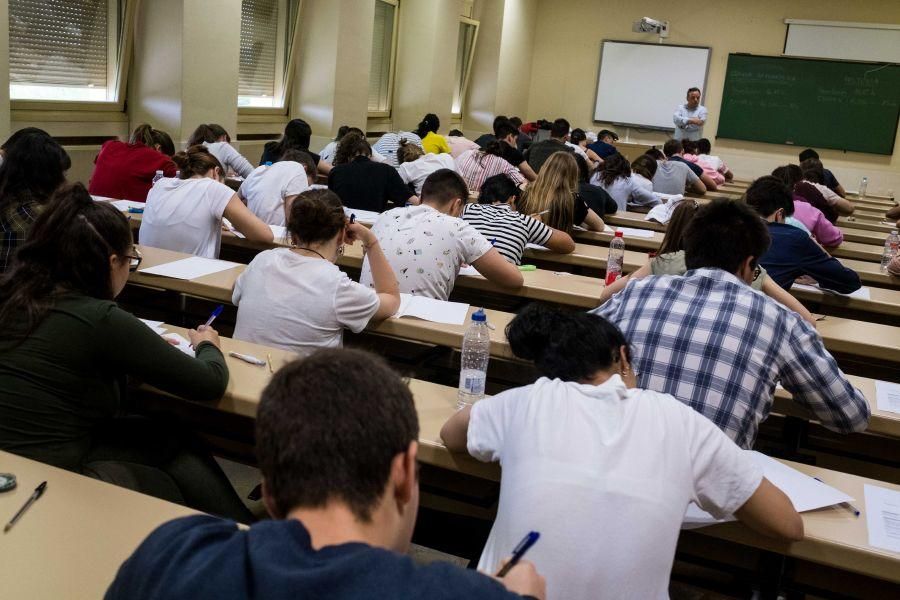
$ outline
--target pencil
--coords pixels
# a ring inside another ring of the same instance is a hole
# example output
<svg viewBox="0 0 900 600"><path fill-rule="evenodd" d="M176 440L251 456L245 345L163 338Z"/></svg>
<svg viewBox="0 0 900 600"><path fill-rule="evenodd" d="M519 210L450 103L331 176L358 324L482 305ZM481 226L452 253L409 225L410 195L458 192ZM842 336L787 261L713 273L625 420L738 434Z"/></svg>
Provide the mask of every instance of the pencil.
<svg viewBox="0 0 900 600"><path fill-rule="evenodd" d="M272 361L271 353L267 353L267 360L269 371L270 373L274 373L274 371Z"/></svg>

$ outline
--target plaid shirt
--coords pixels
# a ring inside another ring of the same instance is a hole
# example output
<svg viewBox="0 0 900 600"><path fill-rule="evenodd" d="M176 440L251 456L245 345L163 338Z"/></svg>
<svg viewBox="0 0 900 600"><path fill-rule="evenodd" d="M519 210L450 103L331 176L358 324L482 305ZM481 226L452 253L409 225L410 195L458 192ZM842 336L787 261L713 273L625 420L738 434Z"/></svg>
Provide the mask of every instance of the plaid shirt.
<svg viewBox="0 0 900 600"><path fill-rule="evenodd" d="M4 273L12 262L16 249L25 239L29 230L40 214L43 208L41 204L33 200L22 202L15 201L4 207L0 213L0 273Z"/></svg>
<svg viewBox="0 0 900 600"><path fill-rule="evenodd" d="M775 385L778 381L792 394L795 401L809 408L828 429L843 433L865 429L869 416L868 404L862 393L852 387L825 348L814 328L794 313L719 268L690 270L683 276L653 276L627 284L626 288L594 311L619 327L632 346L632 359L639 387L673 395L713 421L740 446L750 449L755 441L759 425L770 413Z"/></svg>

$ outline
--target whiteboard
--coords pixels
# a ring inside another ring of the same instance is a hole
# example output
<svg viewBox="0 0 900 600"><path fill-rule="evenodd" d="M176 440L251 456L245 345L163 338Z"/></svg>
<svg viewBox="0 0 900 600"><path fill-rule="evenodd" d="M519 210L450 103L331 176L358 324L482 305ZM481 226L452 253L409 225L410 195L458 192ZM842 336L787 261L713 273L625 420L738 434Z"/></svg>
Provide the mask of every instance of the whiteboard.
<svg viewBox="0 0 900 600"><path fill-rule="evenodd" d="M684 102L688 87L698 87L705 92L706 79L711 48L612 41L603 41L593 120L631 126L674 130L673 113L677 105Z"/></svg>
<svg viewBox="0 0 900 600"><path fill-rule="evenodd" d="M785 55L793 56L895 63L900 63L900 25L887 25L860 23L848 23L817 21L805 21L785 20L788 26L784 51Z"/></svg>

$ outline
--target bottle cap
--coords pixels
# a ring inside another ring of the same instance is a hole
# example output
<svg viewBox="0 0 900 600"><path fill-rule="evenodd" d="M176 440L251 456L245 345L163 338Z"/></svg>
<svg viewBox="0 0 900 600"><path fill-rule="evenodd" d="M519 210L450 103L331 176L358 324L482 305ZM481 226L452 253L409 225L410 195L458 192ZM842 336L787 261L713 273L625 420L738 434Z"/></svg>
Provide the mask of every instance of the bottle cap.
<svg viewBox="0 0 900 600"><path fill-rule="evenodd" d="M620 238L624 236L623 232L619 230L618 229L615 233L614 237L616 237Z"/></svg>
<svg viewBox="0 0 900 600"><path fill-rule="evenodd" d="M486 322L487 318L483 308L481 308L472 314L471 320L475 322Z"/></svg>
<svg viewBox="0 0 900 600"><path fill-rule="evenodd" d="M264 164L264 166L272 166L272 161L266 161Z"/></svg>
<svg viewBox="0 0 900 600"><path fill-rule="evenodd" d="M15 475L7 473L0 473L0 492L3 492L11 490L15 488L17 484Z"/></svg>

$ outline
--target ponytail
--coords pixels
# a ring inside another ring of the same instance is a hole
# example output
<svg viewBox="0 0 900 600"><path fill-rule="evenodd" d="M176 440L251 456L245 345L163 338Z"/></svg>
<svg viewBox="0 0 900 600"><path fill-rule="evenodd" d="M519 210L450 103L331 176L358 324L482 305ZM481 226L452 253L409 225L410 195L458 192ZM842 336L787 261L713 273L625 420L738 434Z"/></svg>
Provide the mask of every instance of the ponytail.
<svg viewBox="0 0 900 600"><path fill-rule="evenodd" d="M205 146L199 145L190 146L186 151L181 151L173 155L172 159L179 168L181 179L188 179L196 175L206 176L209 171L216 168L220 170L220 175L224 175L224 170L218 159L213 155L209 151Z"/></svg>
<svg viewBox="0 0 900 600"><path fill-rule="evenodd" d="M174 144L170 136L166 132L152 128L148 123L140 124L132 133L128 143L135 144L140 143L154 149L157 145L160 146L159 151L167 156L172 156L175 152Z"/></svg>
<svg viewBox="0 0 900 600"><path fill-rule="evenodd" d="M206 143L212 143L216 141L218 137L214 133L210 126L206 124L201 124L194 130L187 143L188 147L199 145Z"/></svg>
<svg viewBox="0 0 900 600"><path fill-rule="evenodd" d="M415 132L420 138L424 139L428 133L434 132L436 133L440 127L440 121L437 115L429 112L418 125Z"/></svg>

